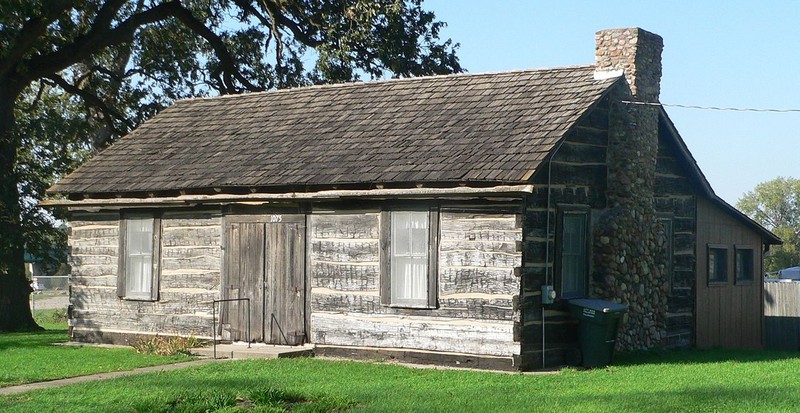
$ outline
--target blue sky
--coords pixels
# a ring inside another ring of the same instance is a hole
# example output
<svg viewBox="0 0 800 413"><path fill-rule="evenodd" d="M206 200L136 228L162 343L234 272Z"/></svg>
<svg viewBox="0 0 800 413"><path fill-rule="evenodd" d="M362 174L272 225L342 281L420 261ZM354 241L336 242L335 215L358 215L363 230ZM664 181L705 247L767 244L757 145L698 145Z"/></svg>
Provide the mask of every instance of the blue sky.
<svg viewBox="0 0 800 413"><path fill-rule="evenodd" d="M461 44L458 54L464 67L473 73L594 63L594 32L605 28L640 27L664 37L661 102L665 104L754 108L800 109L800 1L626 1L425 0L424 7L449 24L442 34ZM800 113L767 113L716 111L666 107L667 111L716 193L731 204L760 183L781 176L800 178Z"/></svg>

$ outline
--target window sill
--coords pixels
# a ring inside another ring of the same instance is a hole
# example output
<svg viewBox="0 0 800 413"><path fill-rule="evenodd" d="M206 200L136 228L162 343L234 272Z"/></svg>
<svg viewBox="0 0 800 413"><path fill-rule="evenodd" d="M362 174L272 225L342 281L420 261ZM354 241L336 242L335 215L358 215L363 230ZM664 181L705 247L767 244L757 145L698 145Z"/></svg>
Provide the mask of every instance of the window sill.
<svg viewBox="0 0 800 413"><path fill-rule="evenodd" d="M751 286L755 284L755 282L751 280L737 280L735 283L735 285L740 286Z"/></svg>
<svg viewBox="0 0 800 413"><path fill-rule="evenodd" d="M556 298L556 300L564 301L565 302L569 302L570 300L577 299L589 298L588 295L584 294L570 294L566 295L561 295Z"/></svg>
<svg viewBox="0 0 800 413"><path fill-rule="evenodd" d="M728 281L709 281L707 285L709 287L725 287L730 285Z"/></svg>
<svg viewBox="0 0 800 413"><path fill-rule="evenodd" d="M122 300L127 301L151 302L155 302L159 300L148 297L129 297L125 296L127 297L120 297Z"/></svg>
<svg viewBox="0 0 800 413"><path fill-rule="evenodd" d="M420 310L428 310L435 309L438 307L427 305L428 304L422 305L400 304L389 304L388 307L391 308L397 309Z"/></svg>

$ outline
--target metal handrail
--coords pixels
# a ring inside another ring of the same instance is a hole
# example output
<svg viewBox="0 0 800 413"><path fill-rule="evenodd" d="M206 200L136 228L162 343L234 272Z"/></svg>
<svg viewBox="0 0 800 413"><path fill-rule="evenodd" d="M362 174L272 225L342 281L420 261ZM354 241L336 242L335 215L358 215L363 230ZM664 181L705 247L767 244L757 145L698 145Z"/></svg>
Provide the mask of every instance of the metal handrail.
<svg viewBox="0 0 800 413"><path fill-rule="evenodd" d="M246 330L247 334L246 338L248 343L248 348L251 348L251 335L250 326L251 322L250 313L250 298L234 298L232 299L228 299L212 300L212 338L213 354L213 358L216 359L216 333L217 329L216 320L216 304L224 302L233 302L246 301L247 303L246 309L247 319L247 326Z"/></svg>
<svg viewBox="0 0 800 413"><path fill-rule="evenodd" d="M271 313L270 332L270 337L272 334L272 329L273 323L278 326L278 330L282 337L286 345L293 345L288 342L288 340L276 318L274 313Z"/></svg>

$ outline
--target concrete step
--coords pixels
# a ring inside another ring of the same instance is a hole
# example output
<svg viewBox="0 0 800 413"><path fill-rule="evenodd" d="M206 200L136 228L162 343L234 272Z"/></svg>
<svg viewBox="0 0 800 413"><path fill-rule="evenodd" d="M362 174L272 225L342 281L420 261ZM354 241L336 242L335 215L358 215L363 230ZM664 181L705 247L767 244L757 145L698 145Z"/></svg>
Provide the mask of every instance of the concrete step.
<svg viewBox="0 0 800 413"><path fill-rule="evenodd" d="M308 357L313 356L314 345L292 346L288 346L272 345L260 343L253 343L249 346L245 343L234 343L232 344L217 344L216 349L216 358L239 359L272 359L277 358ZM190 351L194 354L202 357L213 358L215 353L212 345L207 347L195 348Z"/></svg>

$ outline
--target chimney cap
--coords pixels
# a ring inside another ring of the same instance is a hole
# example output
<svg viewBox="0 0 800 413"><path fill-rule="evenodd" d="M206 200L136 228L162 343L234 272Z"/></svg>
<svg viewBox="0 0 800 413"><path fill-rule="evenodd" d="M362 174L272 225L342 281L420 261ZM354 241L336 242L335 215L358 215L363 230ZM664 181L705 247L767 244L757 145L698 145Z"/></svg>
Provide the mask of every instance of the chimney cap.
<svg viewBox="0 0 800 413"><path fill-rule="evenodd" d="M660 93L660 81L662 73L661 58L663 47L663 39L658 35L637 27L600 30L596 32L595 69L597 73L594 77L601 76L601 72L622 71L629 86L633 97L642 100L657 101Z"/></svg>
<svg viewBox="0 0 800 413"><path fill-rule="evenodd" d="M619 28L611 28L599 30L595 33L598 35L602 33L611 32L619 32L621 33L628 32L628 34L641 34L645 36L650 35L660 38L662 37L659 35L639 27L621 27Z"/></svg>

